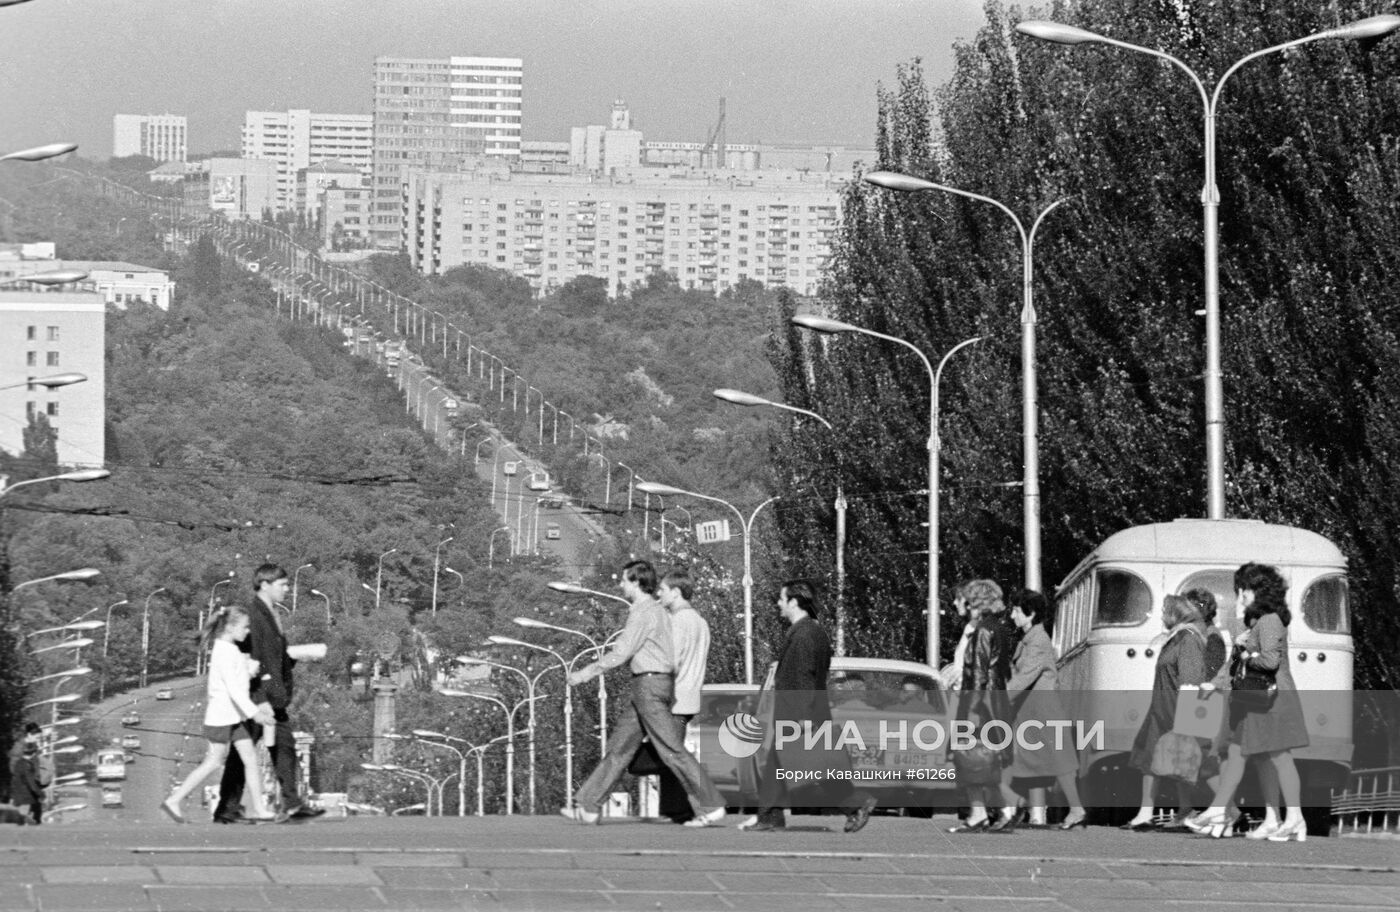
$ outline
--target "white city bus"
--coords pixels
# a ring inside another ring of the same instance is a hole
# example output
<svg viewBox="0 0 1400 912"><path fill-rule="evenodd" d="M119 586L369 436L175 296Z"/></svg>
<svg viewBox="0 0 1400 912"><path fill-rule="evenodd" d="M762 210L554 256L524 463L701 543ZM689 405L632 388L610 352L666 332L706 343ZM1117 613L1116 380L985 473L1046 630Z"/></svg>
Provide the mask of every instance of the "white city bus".
<svg viewBox="0 0 1400 912"><path fill-rule="evenodd" d="M1161 609L1164 596L1203 587L1214 594L1220 609L1216 622L1237 639L1244 633L1236 611L1232 577L1238 566L1251 561L1276 566L1288 584L1290 670L1302 700L1311 745L1296 751L1307 804L1327 805L1329 787L1343 783L1352 758L1353 649L1345 558L1334 544L1318 534L1296 528L1244 520L1183 519L1126 529L1109 537L1076 567L1056 590L1057 614L1053 638L1059 660L1058 687L1079 704L1070 710L1107 713L1104 750L1080 755L1087 805L1136 806L1141 774L1124 766L1147 706L1155 671L1154 637L1162 632ZM1316 694L1324 691L1345 692L1348 696L1330 695L1323 701Z"/></svg>

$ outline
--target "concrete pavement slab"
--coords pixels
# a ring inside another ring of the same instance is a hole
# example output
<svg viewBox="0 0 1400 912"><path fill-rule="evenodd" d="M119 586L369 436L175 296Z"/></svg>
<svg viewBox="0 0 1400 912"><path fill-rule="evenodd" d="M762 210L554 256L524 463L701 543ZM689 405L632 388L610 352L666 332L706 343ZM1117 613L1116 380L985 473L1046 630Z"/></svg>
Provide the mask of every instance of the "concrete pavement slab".
<svg viewBox="0 0 1400 912"><path fill-rule="evenodd" d="M160 881L167 884L242 885L259 885L271 882L264 870L259 866L238 867L215 865L166 866L159 864L155 869Z"/></svg>
<svg viewBox="0 0 1400 912"><path fill-rule="evenodd" d="M468 894L462 891L426 889L379 888L379 893L387 908L399 912L440 912L446 910L483 909L496 905L495 901L487 897L469 898Z"/></svg>
<svg viewBox="0 0 1400 912"><path fill-rule="evenodd" d="M464 865L464 858L459 853L401 853L359 852L351 859L353 863L377 867L440 867L459 868Z"/></svg>
<svg viewBox="0 0 1400 912"><path fill-rule="evenodd" d="M718 888L714 878L708 872L679 872L657 867L648 872L632 870L625 871L607 870L599 871L598 876L604 892L618 891L633 892L654 890L663 888L668 891L681 893L702 892L715 892Z"/></svg>
<svg viewBox="0 0 1400 912"><path fill-rule="evenodd" d="M432 889L447 889L464 890L469 889L492 890L499 888L499 882L493 877L481 871L469 869L460 869L404 867L381 867L374 869L385 886L397 888Z"/></svg>
<svg viewBox="0 0 1400 912"><path fill-rule="evenodd" d="M736 908L718 893L688 892L640 892L608 893L608 897L621 909L647 910L651 912L714 912L731 912Z"/></svg>
<svg viewBox="0 0 1400 912"><path fill-rule="evenodd" d="M250 890L245 888L200 886L196 887L155 885L147 887L147 895L160 912L273 912L273 907L260 890Z"/></svg>
<svg viewBox="0 0 1400 912"><path fill-rule="evenodd" d="M44 883L57 884L85 884L94 885L124 883L147 884L157 881L154 869L142 866L95 865L93 866L66 866L46 867L41 869Z"/></svg>
<svg viewBox="0 0 1400 912"><path fill-rule="evenodd" d="M66 912L156 912L156 907L149 897L144 887L133 885L112 885L97 889L88 885L61 885L39 884L32 888L39 912L58 910Z"/></svg>
<svg viewBox="0 0 1400 912"><path fill-rule="evenodd" d="M269 879L278 884L290 885L380 886L383 882L372 867L340 863L325 865L295 864L278 864L266 864L263 869Z"/></svg>
<svg viewBox="0 0 1400 912"><path fill-rule="evenodd" d="M272 907L278 910L303 909L324 912L328 910L356 910L389 909L377 891L371 888L359 887L318 885L314 886L287 886L263 887L262 892Z"/></svg>

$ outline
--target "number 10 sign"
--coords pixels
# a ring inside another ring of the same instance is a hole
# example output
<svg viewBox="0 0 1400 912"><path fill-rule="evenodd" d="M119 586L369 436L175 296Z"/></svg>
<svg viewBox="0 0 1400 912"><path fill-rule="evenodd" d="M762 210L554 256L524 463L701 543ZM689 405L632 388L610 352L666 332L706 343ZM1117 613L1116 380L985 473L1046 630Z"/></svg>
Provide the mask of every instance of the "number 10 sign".
<svg viewBox="0 0 1400 912"><path fill-rule="evenodd" d="M695 528L697 542L701 544L715 543L728 541L731 537L729 521L725 519L696 523Z"/></svg>

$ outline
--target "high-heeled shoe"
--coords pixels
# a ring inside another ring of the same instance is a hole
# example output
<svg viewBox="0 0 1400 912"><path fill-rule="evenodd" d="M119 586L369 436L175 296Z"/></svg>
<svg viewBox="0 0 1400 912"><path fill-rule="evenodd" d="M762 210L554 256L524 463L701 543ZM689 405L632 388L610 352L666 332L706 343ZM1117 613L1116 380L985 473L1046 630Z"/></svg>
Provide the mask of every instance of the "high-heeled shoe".
<svg viewBox="0 0 1400 912"><path fill-rule="evenodd" d="M1280 825L1279 821L1275 820L1272 821L1266 820L1253 829L1245 833L1245 838L1251 840L1260 841L1270 838L1279 831Z"/></svg>
<svg viewBox="0 0 1400 912"><path fill-rule="evenodd" d="M1268 841L1277 842L1287 842L1294 838L1301 843L1306 841L1307 831L1306 821L1301 818L1290 824L1282 824L1271 833L1265 837Z"/></svg>
<svg viewBox="0 0 1400 912"><path fill-rule="evenodd" d="M988 827L988 832L997 833L1013 833L1019 822L1020 810L1008 810L1003 812L1002 816Z"/></svg>
<svg viewBox="0 0 1400 912"><path fill-rule="evenodd" d="M1228 835L1233 835L1234 828L1239 816L1238 811L1228 811L1221 814L1202 813L1194 818L1183 821L1187 829L1199 835L1205 835L1214 838L1222 838Z"/></svg>
<svg viewBox="0 0 1400 912"><path fill-rule="evenodd" d="M965 833L974 833L987 831L991 823L990 817L984 817L979 820L974 822L963 822L956 826L948 828L948 832L952 834Z"/></svg>
<svg viewBox="0 0 1400 912"><path fill-rule="evenodd" d="M1150 830L1155 828L1155 818L1141 819L1136 818L1118 826L1120 830L1139 832Z"/></svg>
<svg viewBox="0 0 1400 912"><path fill-rule="evenodd" d="M1076 815L1071 813L1059 826L1058 829L1065 831L1087 826L1087 812L1081 812Z"/></svg>

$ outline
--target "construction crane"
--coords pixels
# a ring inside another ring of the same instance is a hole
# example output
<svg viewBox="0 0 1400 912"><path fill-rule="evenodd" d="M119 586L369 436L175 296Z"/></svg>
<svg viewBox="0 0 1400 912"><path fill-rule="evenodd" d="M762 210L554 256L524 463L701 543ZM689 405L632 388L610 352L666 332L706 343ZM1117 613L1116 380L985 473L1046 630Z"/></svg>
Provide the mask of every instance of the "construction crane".
<svg viewBox="0 0 1400 912"><path fill-rule="evenodd" d="M719 116L716 124L709 134L700 154L700 166L721 169L726 168L726 157L727 145L725 132L726 122L726 99L722 96L719 100Z"/></svg>

